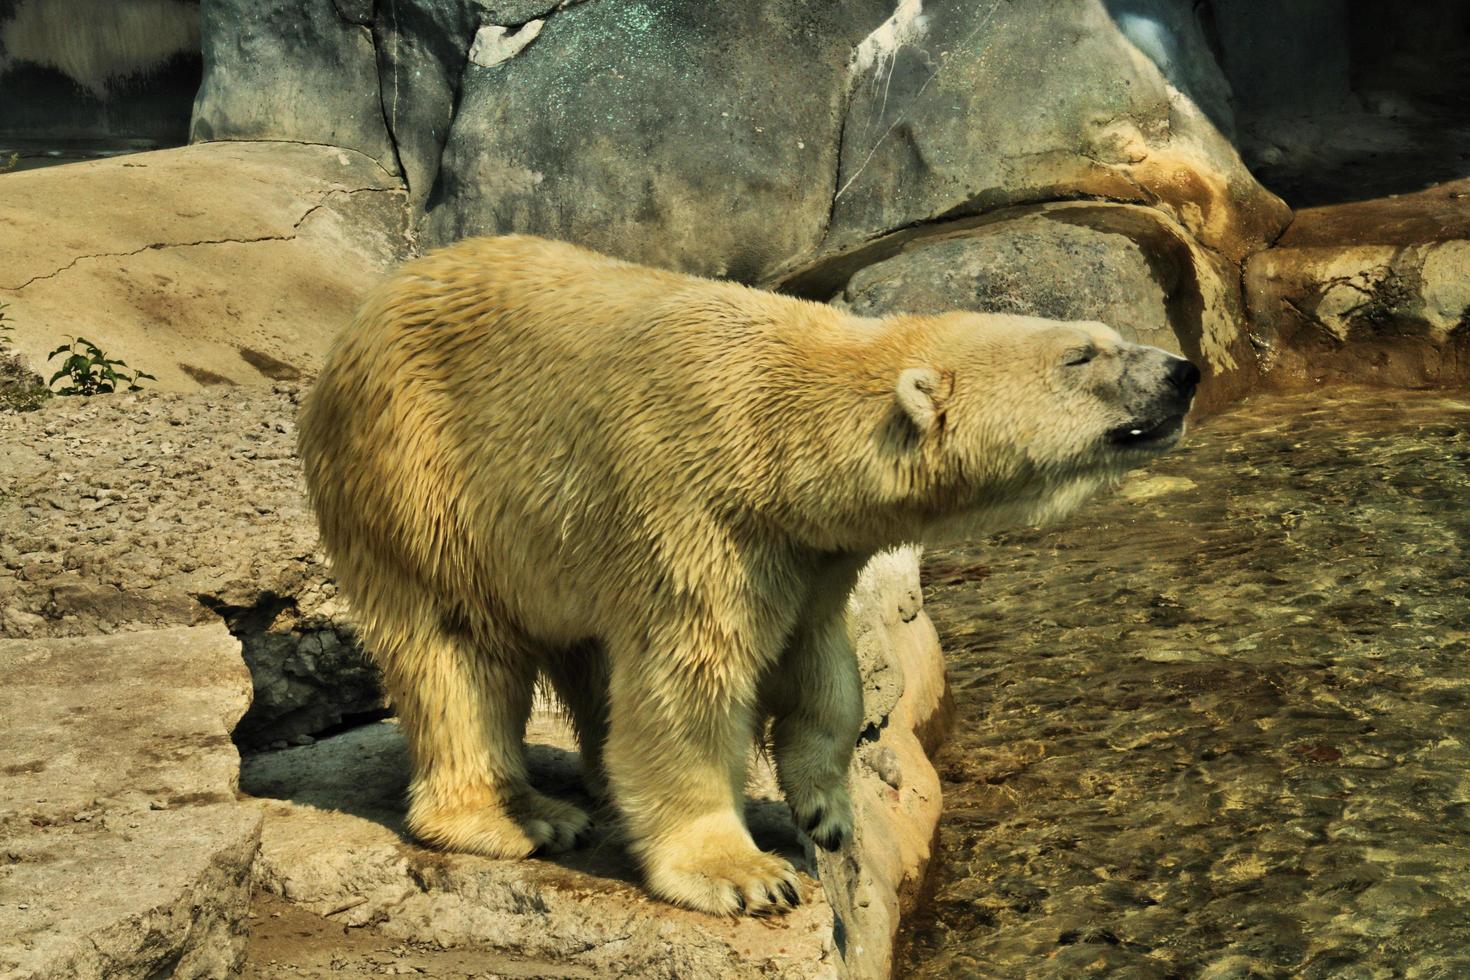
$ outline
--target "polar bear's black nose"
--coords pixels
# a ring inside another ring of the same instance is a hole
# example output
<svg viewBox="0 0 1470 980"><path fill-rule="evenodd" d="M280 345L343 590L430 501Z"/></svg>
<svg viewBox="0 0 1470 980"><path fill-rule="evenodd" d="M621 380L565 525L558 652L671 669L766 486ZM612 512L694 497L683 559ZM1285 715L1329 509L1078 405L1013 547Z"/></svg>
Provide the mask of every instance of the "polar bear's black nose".
<svg viewBox="0 0 1470 980"><path fill-rule="evenodd" d="M1169 382L1182 393L1188 397L1192 395L1201 378L1201 372L1191 361L1181 358L1177 358L1170 365L1167 375Z"/></svg>

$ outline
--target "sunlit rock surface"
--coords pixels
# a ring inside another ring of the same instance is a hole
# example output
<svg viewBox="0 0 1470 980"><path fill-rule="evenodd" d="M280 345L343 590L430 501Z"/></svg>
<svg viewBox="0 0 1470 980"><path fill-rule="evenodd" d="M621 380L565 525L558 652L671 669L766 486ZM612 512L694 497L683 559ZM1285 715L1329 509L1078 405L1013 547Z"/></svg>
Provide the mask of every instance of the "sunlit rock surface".
<svg viewBox="0 0 1470 980"><path fill-rule="evenodd" d="M1405 386L1470 385L1470 178L1441 184L1416 193L1315 207L1301 211L1276 246L1253 256L1245 265L1243 279L1252 320L1252 337L1261 349L1262 366L1273 383L1294 387L1356 381Z"/></svg>
<svg viewBox="0 0 1470 980"><path fill-rule="evenodd" d="M180 394L151 391L107 397L51 399L40 411L0 416L0 636L37 639L131 633L135 631L223 621L239 639L253 679L254 699L233 735L247 749L310 736L382 707L376 671L362 656L320 555L294 449L297 386L279 385Z"/></svg>
<svg viewBox="0 0 1470 980"><path fill-rule="evenodd" d="M226 977L238 970L246 952L251 864L259 841L261 818L258 806L236 801L239 757L228 735L249 702L250 678L239 658L239 645L220 624L100 637L0 641L0 713L6 732L0 750L0 976L17 980L69 980L86 977Z"/></svg>
<svg viewBox="0 0 1470 980"><path fill-rule="evenodd" d="M5 345L25 355L32 368L50 377L60 362L46 362L49 351L79 335L97 343L110 356L157 377L150 387L190 390L298 379L319 367L332 336L349 321L363 294L403 252L403 196L397 182L369 158L353 150L279 142L241 142L198 145L0 175L0 296L13 334Z"/></svg>

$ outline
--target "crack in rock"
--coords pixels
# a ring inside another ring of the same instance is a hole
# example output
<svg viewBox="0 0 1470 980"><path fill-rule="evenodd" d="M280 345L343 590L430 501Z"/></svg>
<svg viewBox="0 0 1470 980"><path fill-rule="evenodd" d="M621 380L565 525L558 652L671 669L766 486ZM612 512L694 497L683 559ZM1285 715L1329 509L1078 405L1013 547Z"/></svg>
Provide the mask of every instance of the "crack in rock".
<svg viewBox="0 0 1470 980"><path fill-rule="evenodd" d="M228 244L249 244L261 242L295 240L302 225L315 213L325 207L334 195L342 194L348 196L360 193L401 193L399 188L360 187L356 188L338 188L328 191L318 202L307 209L292 225L290 233L282 235L266 235L250 238L232 238L204 239L182 242L153 242L128 251L89 253L77 256L66 264L50 272L38 274L18 284L12 285L0 285L0 290L18 293L38 281L54 278L75 267L84 260L133 256L144 252L209 245Z"/></svg>

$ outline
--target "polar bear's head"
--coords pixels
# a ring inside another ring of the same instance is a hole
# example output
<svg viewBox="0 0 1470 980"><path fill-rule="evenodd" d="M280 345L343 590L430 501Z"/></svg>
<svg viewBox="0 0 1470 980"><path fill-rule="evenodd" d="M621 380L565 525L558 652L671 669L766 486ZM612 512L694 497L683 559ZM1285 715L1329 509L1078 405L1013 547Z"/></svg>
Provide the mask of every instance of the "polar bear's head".
<svg viewBox="0 0 1470 980"><path fill-rule="evenodd" d="M1041 523L1068 513L1095 491L1178 444L1201 373L1190 361L1154 347L1126 342L1114 329L1097 322L1061 322L1007 315L951 314L933 319L928 361L903 370L896 381L895 400L911 446L929 472L947 519L938 523L941 538L960 527L967 534L1019 524Z"/></svg>

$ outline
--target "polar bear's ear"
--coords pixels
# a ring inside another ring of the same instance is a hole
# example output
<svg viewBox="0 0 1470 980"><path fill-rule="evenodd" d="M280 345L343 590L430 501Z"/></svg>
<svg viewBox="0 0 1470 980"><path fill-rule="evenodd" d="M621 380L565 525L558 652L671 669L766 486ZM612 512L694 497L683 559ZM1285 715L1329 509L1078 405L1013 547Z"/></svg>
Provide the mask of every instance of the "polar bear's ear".
<svg viewBox="0 0 1470 980"><path fill-rule="evenodd" d="M931 368L908 368L900 373L896 387L896 400L901 409L921 435L944 429L946 402L949 386L944 375Z"/></svg>

